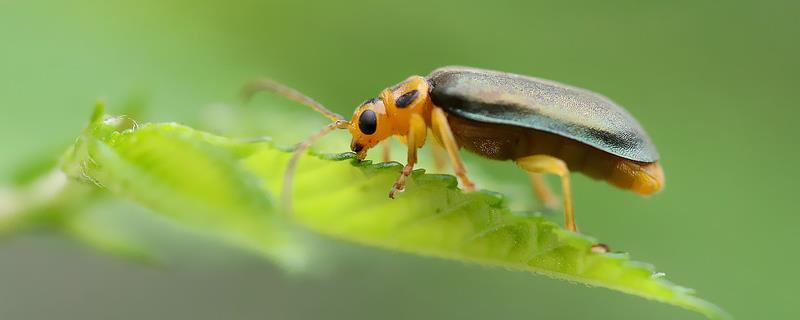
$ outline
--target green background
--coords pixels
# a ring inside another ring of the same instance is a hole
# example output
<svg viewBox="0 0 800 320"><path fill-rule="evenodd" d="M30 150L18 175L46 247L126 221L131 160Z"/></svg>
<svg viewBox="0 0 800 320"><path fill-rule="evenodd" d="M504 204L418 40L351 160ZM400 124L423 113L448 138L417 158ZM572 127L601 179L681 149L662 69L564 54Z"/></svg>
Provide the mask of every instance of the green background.
<svg viewBox="0 0 800 320"><path fill-rule="evenodd" d="M796 97L800 67L800 28L797 24L798 5L790 1L715 2L565 1L558 3L440 1L327 1L321 2L279 1L0 1L0 172L5 180L30 158L48 151L56 152L70 143L85 123L94 101L101 97L113 105L145 100L148 120L195 122L201 107L234 101L240 85L256 76L268 76L299 88L346 116L355 105L408 76L453 63L545 77L603 93L628 108L646 128L661 152L667 179L666 191L645 199L578 176L574 188L578 221L583 231L632 254L636 260L652 262L672 280L698 290L699 295L718 304L740 319L800 318L800 311L789 306L797 298L797 255L793 253L800 216L792 196L798 179L796 138L792 125L798 115ZM143 265L100 254L65 237L45 232L4 239L0 246L0 319L168 318L173 319L407 319L411 318L500 319L700 319L697 314L603 289L592 289L538 276L376 250L322 238L318 239L327 257L319 271L309 275L289 275L260 258L209 243L210 249L181 254L167 267ZM467 156L469 166L526 193L525 177L509 163L495 163ZM307 113L310 123L323 123L318 115Z"/></svg>

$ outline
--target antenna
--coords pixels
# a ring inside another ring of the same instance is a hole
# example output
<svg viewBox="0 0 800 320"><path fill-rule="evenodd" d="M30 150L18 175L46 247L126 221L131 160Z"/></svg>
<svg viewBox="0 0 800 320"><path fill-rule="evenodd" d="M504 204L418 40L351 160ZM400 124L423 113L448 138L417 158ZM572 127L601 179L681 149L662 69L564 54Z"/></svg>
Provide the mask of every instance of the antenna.
<svg viewBox="0 0 800 320"><path fill-rule="evenodd" d="M320 113L334 122L346 120L342 116L331 111L315 100L290 87L287 86L270 79L260 79L248 83L242 90L241 95L244 101L248 101L258 92L264 91L279 95L291 100L307 106Z"/></svg>

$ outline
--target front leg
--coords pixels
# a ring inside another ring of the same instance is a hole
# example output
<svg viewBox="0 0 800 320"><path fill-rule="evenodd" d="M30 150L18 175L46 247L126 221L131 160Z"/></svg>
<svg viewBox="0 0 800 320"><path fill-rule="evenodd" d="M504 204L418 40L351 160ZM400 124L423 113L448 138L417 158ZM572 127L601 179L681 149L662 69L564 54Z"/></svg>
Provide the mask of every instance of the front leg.
<svg viewBox="0 0 800 320"><path fill-rule="evenodd" d="M407 138L407 144L408 148L407 155L407 163L389 193L390 198L394 199L397 192L402 192L405 188L406 178L410 175L417 160L417 149L421 147L424 143L426 138L427 128L423 118L417 114L412 114L409 125L409 130Z"/></svg>

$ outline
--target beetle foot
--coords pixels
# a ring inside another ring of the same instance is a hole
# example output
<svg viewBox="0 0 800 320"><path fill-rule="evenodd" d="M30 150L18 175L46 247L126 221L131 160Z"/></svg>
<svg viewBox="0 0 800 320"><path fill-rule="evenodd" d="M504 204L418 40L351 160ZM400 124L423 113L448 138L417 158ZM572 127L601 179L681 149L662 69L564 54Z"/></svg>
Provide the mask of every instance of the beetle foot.
<svg viewBox="0 0 800 320"><path fill-rule="evenodd" d="M475 190L475 186L474 182L467 177L466 173L463 169L461 170L456 170L456 172L455 173L461 183L462 189L465 192L474 192Z"/></svg>
<svg viewBox="0 0 800 320"><path fill-rule="evenodd" d="M465 192L474 192L475 190L475 184L472 182L468 180L464 181L462 181L462 187Z"/></svg>
<svg viewBox="0 0 800 320"><path fill-rule="evenodd" d="M403 182L403 184L399 183L395 183L391 189L389 193L389 198L394 199L395 199L395 195L398 193L405 191L405 187Z"/></svg>
<svg viewBox="0 0 800 320"><path fill-rule="evenodd" d="M551 194L541 199L540 197L540 204L541 208L547 212L551 213L559 211L561 209L562 203L561 199L557 196Z"/></svg>
<svg viewBox="0 0 800 320"><path fill-rule="evenodd" d="M598 244L593 245L590 250L594 253L606 253L610 252L610 249L608 245L602 243L598 243Z"/></svg>
<svg viewBox="0 0 800 320"><path fill-rule="evenodd" d="M399 192L403 192L405 189L406 179L411 173L412 166L406 165L405 167L396 181L393 186L389 193L389 197L392 199L395 199L395 194Z"/></svg>

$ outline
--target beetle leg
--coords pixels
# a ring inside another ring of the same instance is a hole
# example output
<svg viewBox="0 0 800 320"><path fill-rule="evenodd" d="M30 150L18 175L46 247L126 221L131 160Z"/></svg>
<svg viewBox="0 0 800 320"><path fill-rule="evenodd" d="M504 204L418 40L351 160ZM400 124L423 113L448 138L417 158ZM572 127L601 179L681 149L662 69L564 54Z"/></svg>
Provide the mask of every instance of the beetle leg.
<svg viewBox="0 0 800 320"><path fill-rule="evenodd" d="M382 156L383 162L387 162L391 160L391 146L390 139L387 139L382 142Z"/></svg>
<svg viewBox="0 0 800 320"><path fill-rule="evenodd" d="M445 153L446 151L443 147L439 142L436 142L431 144L431 149L434 160L434 168L439 172L443 171L446 165Z"/></svg>
<svg viewBox="0 0 800 320"><path fill-rule="evenodd" d="M544 207L548 209L553 209L557 208L558 204L558 197L556 196L548 185L541 173L529 173L530 181L533 187L533 191L537 198Z"/></svg>
<svg viewBox="0 0 800 320"><path fill-rule="evenodd" d="M413 114L410 119L409 130L407 138L407 144L408 148L407 157L407 163L389 193L390 198L394 199L396 193L404 191L405 187L406 178L410 175L417 160L417 149L423 145L425 141L427 129L423 118L417 114Z"/></svg>
<svg viewBox="0 0 800 320"><path fill-rule="evenodd" d="M468 192L474 191L475 187L473 182L467 177L465 168L459 154L459 148L451 130L444 111L434 106L431 117L432 125L435 132L437 132L442 143L449 156L453 166L454 172L461 181L464 190Z"/></svg>
<svg viewBox="0 0 800 320"><path fill-rule="evenodd" d="M565 221L566 228L571 231L577 232L574 216L571 195L571 187L569 174L569 170L566 164L563 160L547 155L533 155L514 160L518 165L530 173L538 174L545 173L552 173L560 176L562 187L562 195L564 199Z"/></svg>

